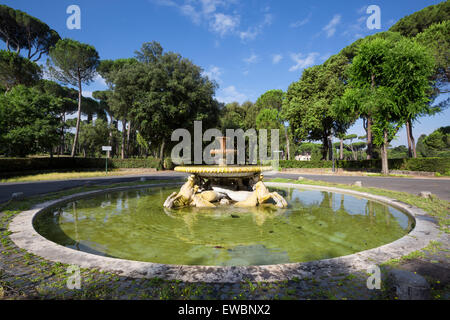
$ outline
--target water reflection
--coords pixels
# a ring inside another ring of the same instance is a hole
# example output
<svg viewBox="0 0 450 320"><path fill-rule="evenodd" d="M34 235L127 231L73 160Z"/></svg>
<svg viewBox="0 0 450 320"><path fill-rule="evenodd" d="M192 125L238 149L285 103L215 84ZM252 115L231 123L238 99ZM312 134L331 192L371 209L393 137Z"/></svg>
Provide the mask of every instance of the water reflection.
<svg viewBox="0 0 450 320"><path fill-rule="evenodd" d="M375 247L398 239L411 229L411 220L404 214L396 209L377 202L348 195L329 192L293 189L273 189L286 197L290 207L282 209L269 205L264 205L252 208L235 208L231 206L223 206L216 208L184 208L176 210L164 209L161 204L168 195L173 192L174 188L151 188L103 194L87 199L77 200L50 211L36 220L35 226L42 235L62 245L82 251L128 259L175 264L230 265L267 264L306 261L340 256Z"/></svg>

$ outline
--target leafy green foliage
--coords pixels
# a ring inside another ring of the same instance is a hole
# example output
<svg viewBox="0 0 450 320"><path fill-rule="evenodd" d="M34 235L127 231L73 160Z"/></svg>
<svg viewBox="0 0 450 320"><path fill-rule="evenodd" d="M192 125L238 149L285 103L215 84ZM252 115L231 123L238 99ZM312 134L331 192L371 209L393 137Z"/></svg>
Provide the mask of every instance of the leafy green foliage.
<svg viewBox="0 0 450 320"><path fill-rule="evenodd" d="M41 151L46 151L52 148L53 145L57 144L59 135L59 111L58 100L54 97L50 95L40 93L37 89L29 88L20 85L15 87L5 95L0 96L0 153L12 156L23 156Z"/></svg>
<svg viewBox="0 0 450 320"><path fill-rule="evenodd" d="M19 84L28 85L32 85L37 82L40 78L42 74L40 67L35 63L27 59L20 56L16 53L3 50L0 50L0 86L2 86L8 91L14 86Z"/></svg>
<svg viewBox="0 0 450 320"><path fill-rule="evenodd" d="M296 153L301 155L310 154L311 156L311 161L318 161L320 160L322 156L321 152L322 148L323 148L321 144L314 143L308 142L304 142L299 145L299 146Z"/></svg>
<svg viewBox="0 0 450 320"><path fill-rule="evenodd" d="M48 25L36 18L31 16L26 13L19 10L16 10L5 5L0 5L0 39L4 41L9 52L12 49L19 53L24 48L28 50L27 58L34 61L38 61L42 56L43 54L47 54L52 47L60 40L60 37L56 31L51 29Z"/></svg>
<svg viewBox="0 0 450 320"><path fill-rule="evenodd" d="M81 119L82 101L82 84L85 83L89 84L93 79L96 74L96 69L99 63L99 56L95 48L89 45L81 43L77 41L69 39L64 39L57 42L55 47L51 48L49 52L50 59L47 60L48 70L52 77L61 82L66 84L70 84L78 87L78 106L77 121L71 156L74 157L78 141L80 120Z"/></svg>
<svg viewBox="0 0 450 320"><path fill-rule="evenodd" d="M245 128L246 110L243 105L242 107L238 102L233 102L226 105L221 111L219 126L222 132L227 129L234 129ZM256 124L256 117L255 122Z"/></svg>
<svg viewBox="0 0 450 320"><path fill-rule="evenodd" d="M55 158L0 158L0 177L7 176L8 173L12 172L31 171L54 170L66 170L89 169L105 169L105 158L74 158L62 157L58 158L54 157ZM160 164L160 160L155 158L150 157L143 159L120 159L114 158L108 160L108 167L113 168L157 168Z"/></svg>
<svg viewBox="0 0 450 320"><path fill-rule="evenodd" d="M218 103L213 98L215 90L215 84L202 75L202 69L187 59L183 58L178 54L170 52L164 54L161 47L158 43L154 42L149 44L144 44L140 52L137 52L137 58L145 72L141 80L142 86L138 100L134 103L131 114L133 120L136 124L137 129L144 139L153 143L161 144L162 156L164 144L170 141L172 131L178 128L186 128L187 124L191 124L196 120L204 120L204 127L213 126L218 119Z"/></svg>
<svg viewBox="0 0 450 320"><path fill-rule="evenodd" d="M423 31L435 23L439 23L450 19L450 1L443 1L441 3L427 7L419 11L412 14L401 19L389 29L389 31L398 32L405 36L412 37Z"/></svg>
<svg viewBox="0 0 450 320"><path fill-rule="evenodd" d="M433 114L435 111L429 105L432 89L430 79L433 74L435 67L434 60L430 52L427 48L408 38L404 38L395 43L394 47L388 52L388 62L383 65L383 73L387 80L387 84L393 91L395 104L400 107L400 112L405 122L411 119L414 120L420 116Z"/></svg>
<svg viewBox="0 0 450 320"><path fill-rule="evenodd" d="M96 74L96 69L99 63L99 57L98 53L93 46L87 45L71 39L65 39L57 42L55 46L49 52L50 59L47 60L47 64L49 72L55 79L65 84L69 84L77 87L82 83L88 84L92 81Z"/></svg>
<svg viewBox="0 0 450 320"><path fill-rule="evenodd" d="M126 122L133 104L141 90L140 81L145 75L145 71L142 65L138 64L138 60L130 58L131 59L106 60L102 60L98 68L98 72L105 80L108 83L112 90L106 91L103 92L104 97L98 97L107 102L111 112L116 119L123 120Z"/></svg>
<svg viewBox="0 0 450 320"><path fill-rule="evenodd" d="M444 158L429 158L389 159L389 168L393 170L421 171L430 172L437 172L444 174L450 170L450 157ZM381 167L381 159L373 159L371 160L363 160L355 161L337 160L336 163L337 168L341 168L351 170L360 170L379 171ZM332 161L312 161L280 160L280 166L283 168L332 168Z"/></svg>
<svg viewBox="0 0 450 320"><path fill-rule="evenodd" d="M442 82L447 82L450 78L450 65L449 61L450 41L450 20L447 20L440 23L437 23L432 25L421 33L417 34L416 38L417 42L430 49L434 57L436 69L435 75L436 73L435 79L438 83L438 86L442 85Z"/></svg>
<svg viewBox="0 0 450 320"><path fill-rule="evenodd" d="M259 113L256 119L256 128L259 129L268 129L266 130L275 129L280 129L281 124L278 117L278 111L275 109L262 109Z"/></svg>
<svg viewBox="0 0 450 320"><path fill-rule="evenodd" d="M79 141L81 148L87 156L101 156L102 153L101 148L102 146L107 145L110 131L108 125L105 121L101 119L97 119L94 123L81 122L81 127Z"/></svg>
<svg viewBox="0 0 450 320"><path fill-rule="evenodd" d="M408 123L420 116L434 112L428 104L431 90L430 79L433 72L434 64L432 57L426 48L407 38L401 38L395 41L391 38L375 38L362 41L349 69L349 86L341 99L335 103L335 113L344 117L361 116L365 118L370 118L373 122L372 132L375 145L380 146L383 163L383 172L387 174L387 146L402 125Z"/></svg>
<svg viewBox="0 0 450 320"><path fill-rule="evenodd" d="M450 157L450 126L446 127L442 127L436 130L429 135L422 135L419 139L417 143L417 151L421 156L426 157Z"/></svg>
<svg viewBox="0 0 450 320"><path fill-rule="evenodd" d="M291 84L286 94L286 98L283 102L283 115L288 120L291 127L291 131L297 141L310 140L323 140L322 158L326 159L328 146L328 138L333 127L337 131L343 131L344 124L348 124L352 120L346 121L336 121L335 114L333 108L333 100L343 94L344 90L344 84L342 78L347 67L347 62L344 56L332 56L325 64L305 69L299 81Z"/></svg>
<svg viewBox="0 0 450 320"><path fill-rule="evenodd" d="M407 158L408 156L408 149L406 146L402 145L389 149L388 150L388 154L390 159L400 159Z"/></svg>

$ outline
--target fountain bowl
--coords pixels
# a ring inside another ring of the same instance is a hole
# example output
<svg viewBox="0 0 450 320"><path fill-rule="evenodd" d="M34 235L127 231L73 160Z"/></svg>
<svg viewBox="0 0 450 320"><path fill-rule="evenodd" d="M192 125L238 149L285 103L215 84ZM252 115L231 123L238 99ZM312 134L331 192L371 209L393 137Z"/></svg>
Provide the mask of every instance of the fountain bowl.
<svg viewBox="0 0 450 320"><path fill-rule="evenodd" d="M254 176L262 172L274 170L271 166L240 165L222 166L212 165L210 166L178 166L174 168L175 171L180 172L191 173L203 178L249 178Z"/></svg>

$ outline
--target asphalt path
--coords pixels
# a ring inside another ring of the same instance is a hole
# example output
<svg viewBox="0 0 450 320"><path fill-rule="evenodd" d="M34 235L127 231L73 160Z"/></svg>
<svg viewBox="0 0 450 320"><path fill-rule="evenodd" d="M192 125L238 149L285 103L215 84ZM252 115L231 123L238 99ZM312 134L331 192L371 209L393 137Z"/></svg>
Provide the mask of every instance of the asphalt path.
<svg viewBox="0 0 450 320"><path fill-rule="evenodd" d="M142 177L148 180L176 180L188 176L184 173L170 172L160 172L162 173L120 176L110 177L98 177L84 178L65 180L55 180L31 182L9 183L0 183L0 203L4 203L11 199L13 193L23 193L23 196L26 197L66 190L78 187L93 185L107 185L119 183L139 181Z"/></svg>
<svg viewBox="0 0 450 320"><path fill-rule="evenodd" d="M311 180L325 181L350 185L357 181L361 181L363 186L368 187L374 187L417 194L422 191L428 191L445 200L450 201L450 179L422 178L380 177L353 176L314 175L308 174L286 173L268 173L264 175L268 178L278 177L282 178L297 179L301 176ZM22 192L25 197L38 195L90 185L105 185L118 183L138 181L142 178L149 180L176 180L188 176L187 174L169 171L156 173L128 176L106 177L88 178L32 182L10 183L0 183L0 203L4 203L11 199L12 194Z"/></svg>
<svg viewBox="0 0 450 320"><path fill-rule="evenodd" d="M417 195L420 191L428 191L444 200L450 201L450 179L446 178L414 178L392 177L380 177L358 176L317 175L307 174L283 173L278 173L274 176L292 179L296 179L300 176L310 180L323 181L351 185L357 181L361 181L363 187L373 187L397 191L401 191Z"/></svg>

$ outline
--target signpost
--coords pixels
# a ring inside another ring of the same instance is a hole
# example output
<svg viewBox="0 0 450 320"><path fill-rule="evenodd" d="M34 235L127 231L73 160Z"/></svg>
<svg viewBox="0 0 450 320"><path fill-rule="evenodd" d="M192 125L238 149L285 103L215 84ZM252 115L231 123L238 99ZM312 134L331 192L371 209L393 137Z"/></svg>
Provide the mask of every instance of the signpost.
<svg viewBox="0 0 450 320"><path fill-rule="evenodd" d="M106 151L107 152L106 156L106 160L105 171L107 175L108 172L108 164L109 152L112 151L112 147L110 146L102 146L102 151Z"/></svg>

